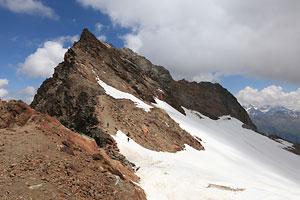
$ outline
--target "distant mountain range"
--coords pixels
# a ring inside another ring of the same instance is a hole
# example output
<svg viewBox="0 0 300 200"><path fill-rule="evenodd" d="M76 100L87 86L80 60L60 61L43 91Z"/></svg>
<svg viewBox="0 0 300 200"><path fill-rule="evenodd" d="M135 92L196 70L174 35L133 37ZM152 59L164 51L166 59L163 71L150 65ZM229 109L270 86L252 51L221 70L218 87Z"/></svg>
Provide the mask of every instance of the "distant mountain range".
<svg viewBox="0 0 300 200"><path fill-rule="evenodd" d="M272 106L268 105L260 107L255 106L251 105L250 106L244 107L247 112L259 131L269 135L276 135L291 142L300 144L300 111L295 110L291 110L287 108L280 106Z"/></svg>

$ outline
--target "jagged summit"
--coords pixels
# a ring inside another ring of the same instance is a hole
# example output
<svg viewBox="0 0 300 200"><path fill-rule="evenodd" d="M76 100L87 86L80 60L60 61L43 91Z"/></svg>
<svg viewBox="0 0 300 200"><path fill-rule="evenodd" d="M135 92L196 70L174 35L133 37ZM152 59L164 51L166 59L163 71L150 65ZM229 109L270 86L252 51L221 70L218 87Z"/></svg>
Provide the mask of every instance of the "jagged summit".
<svg viewBox="0 0 300 200"><path fill-rule="evenodd" d="M76 52L75 49L80 49L83 51L82 53L90 54L94 56L98 56L96 53L100 51L107 51L109 46L109 45L98 40L89 30L85 28L82 33L80 37L79 41L75 42L73 46L74 47L71 47L65 55L65 62L67 58L70 53L72 58L73 57L76 55L72 55Z"/></svg>
<svg viewBox="0 0 300 200"><path fill-rule="evenodd" d="M82 41L87 40L94 40L97 38L86 28L84 28L81 34L80 40Z"/></svg>
<svg viewBox="0 0 300 200"><path fill-rule="evenodd" d="M90 47L97 46L101 46L103 45L102 42L101 42L86 28L84 28L82 33L78 42L76 42L80 44L89 45Z"/></svg>

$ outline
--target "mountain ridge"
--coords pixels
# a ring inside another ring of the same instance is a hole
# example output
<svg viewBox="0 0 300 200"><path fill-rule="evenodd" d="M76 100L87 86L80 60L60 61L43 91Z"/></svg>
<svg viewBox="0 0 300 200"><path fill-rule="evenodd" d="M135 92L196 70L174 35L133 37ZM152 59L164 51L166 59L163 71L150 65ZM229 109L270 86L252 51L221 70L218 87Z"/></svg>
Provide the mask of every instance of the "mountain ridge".
<svg viewBox="0 0 300 200"><path fill-rule="evenodd" d="M252 105L245 108L249 114L250 117L257 126L258 131L262 132L268 135L278 136L288 141L295 143L300 144L300 130L299 126L300 120L300 111L295 110L291 110L282 106L267 106L257 107Z"/></svg>
<svg viewBox="0 0 300 200"><path fill-rule="evenodd" d="M57 67L52 78L46 80L39 89L31 105L34 108L44 113L48 113L52 116L56 116L66 127L71 127L67 122L70 119L62 119L64 115L68 115L66 109L58 108L59 104L51 108L45 104L51 105L53 101L58 101L53 96L46 92L54 85L58 86L63 80L67 90L70 88L73 82L70 78L64 80L70 73L75 77L81 76L82 81L86 79L90 84L78 83L74 83L80 86L86 92L87 98L92 104L96 103L95 97L100 90L93 82L94 78L96 72L100 79L118 89L124 90L136 96L149 103L154 103L154 97L157 97L165 101L182 113L184 112L181 106L198 111L213 119L218 119L219 116L228 115L239 119L254 130L257 130L245 110L240 106L235 97L220 85L206 82L200 83L192 82L192 83L182 80L177 82L173 80L168 70L160 66L153 65L150 61L143 57L126 48L117 49L110 45L99 41L96 37L86 29L84 29L81 36L80 40L71 47L65 55L64 62ZM89 110L90 116L85 121L89 121L90 125L94 126L98 123L96 118L93 115L93 106L80 108L85 113ZM72 127L82 132L89 130L81 130L77 127ZM46 96L51 98L48 103ZM76 121L76 119L71 120Z"/></svg>

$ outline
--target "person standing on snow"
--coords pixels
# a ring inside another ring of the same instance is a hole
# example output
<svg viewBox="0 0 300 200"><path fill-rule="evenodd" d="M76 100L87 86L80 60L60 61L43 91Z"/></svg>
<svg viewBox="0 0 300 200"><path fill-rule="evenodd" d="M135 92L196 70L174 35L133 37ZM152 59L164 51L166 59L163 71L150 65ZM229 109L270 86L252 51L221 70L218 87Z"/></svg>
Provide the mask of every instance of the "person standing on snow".
<svg viewBox="0 0 300 200"><path fill-rule="evenodd" d="M128 132L127 135L127 139L129 143L130 138L130 134Z"/></svg>

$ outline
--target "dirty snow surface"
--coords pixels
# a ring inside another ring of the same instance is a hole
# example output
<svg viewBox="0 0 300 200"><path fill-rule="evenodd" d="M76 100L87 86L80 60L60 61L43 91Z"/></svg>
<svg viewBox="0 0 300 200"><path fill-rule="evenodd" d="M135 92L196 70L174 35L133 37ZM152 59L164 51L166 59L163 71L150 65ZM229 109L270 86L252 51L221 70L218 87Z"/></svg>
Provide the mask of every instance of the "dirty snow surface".
<svg viewBox="0 0 300 200"><path fill-rule="evenodd" d="M116 99L128 99L132 101L136 104L136 107L144 109L147 112L149 112L152 107L153 109L153 107L145 103L131 94L124 92L123 92L112 87L108 85L104 82L97 78L98 84L105 90L106 94L110 95L111 96Z"/></svg>
<svg viewBox="0 0 300 200"><path fill-rule="evenodd" d="M117 142L121 152L132 162L141 168L135 173L141 178L140 185L145 191L148 200L243 200L300 200L300 157L283 149L287 145L273 141L250 130L243 129L241 122L228 116L223 117L219 120L215 121L203 116L199 118L200 114L194 111L186 110L186 117L164 102L157 99L155 106L164 109L180 126L192 135L197 136L202 139L202 143L206 151L198 151L186 145L185 150L176 153L156 152L143 148L132 140L128 143L127 138L120 130L114 138Z"/></svg>

